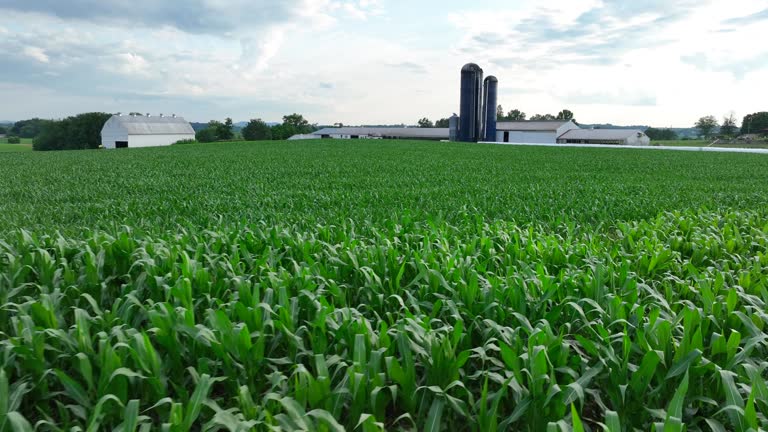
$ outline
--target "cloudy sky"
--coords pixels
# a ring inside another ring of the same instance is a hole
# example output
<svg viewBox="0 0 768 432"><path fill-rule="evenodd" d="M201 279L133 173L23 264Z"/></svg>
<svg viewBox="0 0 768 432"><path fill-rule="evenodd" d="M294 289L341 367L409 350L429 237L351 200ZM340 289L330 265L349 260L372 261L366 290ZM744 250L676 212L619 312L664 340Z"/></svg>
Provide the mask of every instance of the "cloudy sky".
<svg viewBox="0 0 768 432"><path fill-rule="evenodd" d="M500 79L500 102L506 110L518 108L530 114L572 109L580 122L688 127L701 115L745 114L768 108L768 47L765 43L768 12L767 0L551 0L547 1L277 0L0 0L0 120L16 120L35 116L56 118L85 111L175 113L195 122L231 117L238 121L258 117L272 122L287 113L302 112L311 122L356 124L399 123L413 124L420 117L443 118L458 110L459 70L464 63L475 62Z"/></svg>

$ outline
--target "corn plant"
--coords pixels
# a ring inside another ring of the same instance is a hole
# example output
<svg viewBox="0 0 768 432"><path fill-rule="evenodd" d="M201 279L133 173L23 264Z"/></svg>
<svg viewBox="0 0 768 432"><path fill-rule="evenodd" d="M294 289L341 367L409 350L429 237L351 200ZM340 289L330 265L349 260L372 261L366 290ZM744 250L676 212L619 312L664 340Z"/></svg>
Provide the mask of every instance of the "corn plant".
<svg viewBox="0 0 768 432"><path fill-rule="evenodd" d="M753 187L766 176L764 161L741 155L645 155L618 170L613 159L630 159L623 151L525 149L395 142L391 145L320 143L177 147L131 152L9 156L15 163L0 176L0 431L147 431L356 430L559 431L756 431L768 429L768 213L765 190ZM717 161L742 162L742 171L728 173L745 181L725 188ZM648 186L679 180L680 194ZM507 164L533 164L519 174ZM91 180L114 182L99 189Z"/></svg>

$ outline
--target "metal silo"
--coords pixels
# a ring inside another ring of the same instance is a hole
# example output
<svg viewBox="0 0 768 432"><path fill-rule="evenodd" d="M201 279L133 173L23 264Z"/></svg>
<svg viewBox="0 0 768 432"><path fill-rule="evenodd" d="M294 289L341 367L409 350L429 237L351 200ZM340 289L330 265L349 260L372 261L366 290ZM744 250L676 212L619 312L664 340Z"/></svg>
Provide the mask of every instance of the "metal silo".
<svg viewBox="0 0 768 432"><path fill-rule="evenodd" d="M455 113L449 119L449 141L453 142L458 141L459 135L459 118Z"/></svg>
<svg viewBox="0 0 768 432"><path fill-rule="evenodd" d="M462 68L461 75L460 111L459 128L459 141L470 142L476 142L481 138L483 129L482 118L482 95L483 71L477 64L469 63Z"/></svg>
<svg viewBox="0 0 768 432"><path fill-rule="evenodd" d="M495 76L489 76L485 79L483 88L484 114L484 135L483 140L489 142L496 142L497 126L497 103L498 81Z"/></svg>

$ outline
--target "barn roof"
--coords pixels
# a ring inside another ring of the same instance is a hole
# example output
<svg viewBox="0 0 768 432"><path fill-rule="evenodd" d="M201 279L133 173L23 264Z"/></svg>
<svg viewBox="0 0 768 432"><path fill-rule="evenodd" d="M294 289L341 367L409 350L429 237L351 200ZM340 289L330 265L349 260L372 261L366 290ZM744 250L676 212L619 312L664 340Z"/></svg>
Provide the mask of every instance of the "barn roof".
<svg viewBox="0 0 768 432"><path fill-rule="evenodd" d="M114 127L119 127L125 129L129 135L150 135L173 134L196 134L191 125L182 117L163 116L165 117L154 116L150 117L146 116L122 116L114 115L105 125L105 129L110 123Z"/></svg>
<svg viewBox="0 0 768 432"><path fill-rule="evenodd" d="M547 120L541 121L535 120L537 121L497 121L497 130L502 131L544 131L553 132L558 130L562 126L572 121L570 120Z"/></svg>
<svg viewBox="0 0 768 432"><path fill-rule="evenodd" d="M320 137L322 135L359 135L376 136L398 138L419 138L442 139L448 139L449 135L449 128L420 128L416 127L410 128L365 127L336 127L332 128L325 128L311 133Z"/></svg>
<svg viewBox="0 0 768 432"><path fill-rule="evenodd" d="M575 129L567 131L557 139L605 140L623 140L635 136L641 136L645 135L642 131L634 129Z"/></svg>

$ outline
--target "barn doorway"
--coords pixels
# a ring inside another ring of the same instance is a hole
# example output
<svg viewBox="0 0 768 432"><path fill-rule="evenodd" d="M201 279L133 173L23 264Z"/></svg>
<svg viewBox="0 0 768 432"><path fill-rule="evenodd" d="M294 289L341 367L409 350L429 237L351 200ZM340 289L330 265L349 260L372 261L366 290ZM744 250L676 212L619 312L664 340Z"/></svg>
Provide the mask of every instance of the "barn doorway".
<svg viewBox="0 0 768 432"><path fill-rule="evenodd" d="M505 131L503 135L503 142L509 142L510 135L509 131Z"/></svg>
<svg viewBox="0 0 768 432"><path fill-rule="evenodd" d="M126 141L116 141L115 143L115 147L119 149L120 148L128 148L128 142Z"/></svg>

